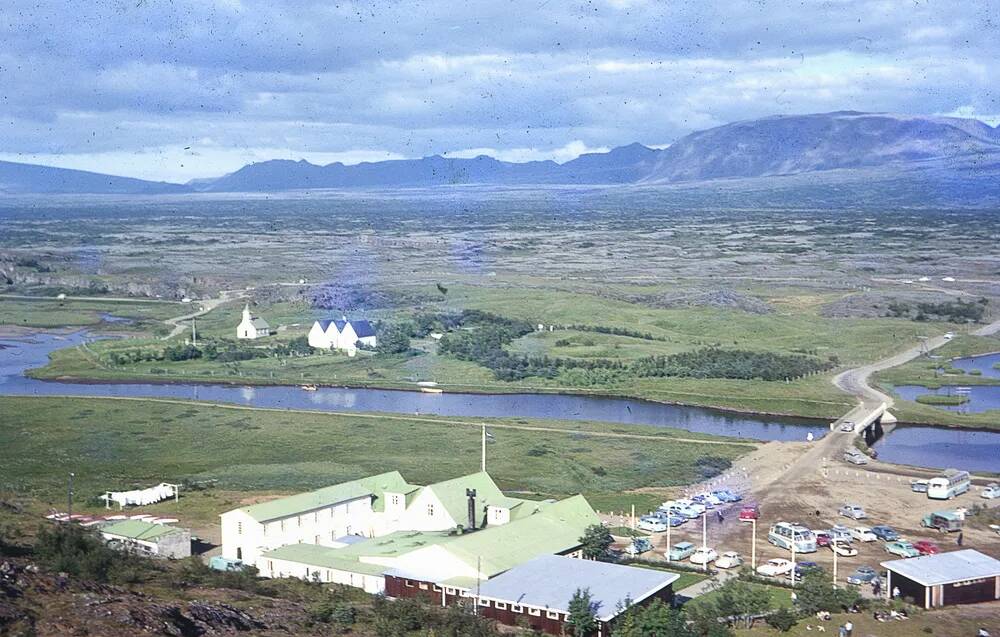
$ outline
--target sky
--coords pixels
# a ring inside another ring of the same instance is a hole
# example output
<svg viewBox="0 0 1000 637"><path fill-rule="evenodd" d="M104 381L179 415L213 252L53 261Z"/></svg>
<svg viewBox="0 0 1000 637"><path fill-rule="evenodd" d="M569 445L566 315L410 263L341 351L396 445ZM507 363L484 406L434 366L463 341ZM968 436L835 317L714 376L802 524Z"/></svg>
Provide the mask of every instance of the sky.
<svg viewBox="0 0 1000 637"><path fill-rule="evenodd" d="M912 0L687 0L503 1L457 0L343 2L334 0L3 0L0 4L0 159L62 166L158 180L181 181L222 175L250 162L276 158L353 163L405 157L490 155L507 160L553 159L560 161L634 142L661 147L690 132L734 121L771 115L852 110L977 117L995 126L1000 120L997 88L1000 84L1000 1Z"/></svg>

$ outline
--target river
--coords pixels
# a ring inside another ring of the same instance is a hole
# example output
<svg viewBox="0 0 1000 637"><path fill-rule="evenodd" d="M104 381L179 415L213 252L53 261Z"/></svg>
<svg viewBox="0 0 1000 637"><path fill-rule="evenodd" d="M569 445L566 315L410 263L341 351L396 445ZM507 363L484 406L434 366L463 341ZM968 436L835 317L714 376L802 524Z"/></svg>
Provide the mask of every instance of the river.
<svg viewBox="0 0 1000 637"><path fill-rule="evenodd" d="M677 428L694 432L770 441L804 441L808 433L820 438L827 430L826 422L804 419L742 414L692 406L672 405L634 399L560 394L470 394L446 392L441 394L361 388L320 387L317 391L305 391L295 386L247 386L177 383L72 383L31 379L24 375L25 370L45 365L52 350L77 345L90 337L84 332L61 334L42 332L19 338L0 338L0 395L60 395L110 397L173 398L271 408L423 414L472 418L502 417L583 420ZM994 451L1000 447L1000 434L991 432L969 432L941 428L900 426L878 444L879 456L888 461L940 468L956 466L971 470L997 470Z"/></svg>

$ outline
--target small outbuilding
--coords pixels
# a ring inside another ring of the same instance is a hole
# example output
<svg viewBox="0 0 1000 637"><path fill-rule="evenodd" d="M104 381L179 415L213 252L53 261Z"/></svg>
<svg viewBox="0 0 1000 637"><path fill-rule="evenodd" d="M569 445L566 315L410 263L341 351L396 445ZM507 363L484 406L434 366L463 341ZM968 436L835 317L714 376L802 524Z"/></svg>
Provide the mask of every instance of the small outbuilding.
<svg viewBox="0 0 1000 637"><path fill-rule="evenodd" d="M680 576L664 571L634 567L557 555L546 555L532 559L480 584L477 603L479 614L507 625L522 625L554 635L566 634L570 600L578 589L589 589L597 623L596 637L607 637L611 634L613 621L629 607L642 606L657 598L669 605L673 599L672 585Z"/></svg>
<svg viewBox="0 0 1000 637"><path fill-rule="evenodd" d="M889 594L897 587L902 598L912 598L916 604L921 605L926 609L948 605L988 602L1000 599L1000 561L973 549L966 549L951 552L883 562L881 564L888 572L886 589Z"/></svg>
<svg viewBox="0 0 1000 637"><path fill-rule="evenodd" d="M183 558L191 556L191 531L171 526L132 519L119 522L101 528L101 534L111 545L126 551L135 552L146 555L170 558Z"/></svg>

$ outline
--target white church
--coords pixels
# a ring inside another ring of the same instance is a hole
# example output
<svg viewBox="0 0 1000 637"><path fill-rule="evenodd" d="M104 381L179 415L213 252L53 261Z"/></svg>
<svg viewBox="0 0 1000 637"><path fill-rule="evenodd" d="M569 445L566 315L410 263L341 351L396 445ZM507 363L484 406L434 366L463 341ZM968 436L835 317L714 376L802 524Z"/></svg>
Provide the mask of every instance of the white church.
<svg viewBox="0 0 1000 637"><path fill-rule="evenodd" d="M242 319L240 323L237 327L237 339L255 339L271 335L271 330L267 321L262 318L254 316L250 313L249 303L247 303L242 314Z"/></svg>
<svg viewBox="0 0 1000 637"><path fill-rule="evenodd" d="M359 344L370 347L375 347L377 342L375 331L367 320L348 320L345 315L341 320L316 320L308 333L308 342L310 346L319 349L334 349L352 352L356 350Z"/></svg>

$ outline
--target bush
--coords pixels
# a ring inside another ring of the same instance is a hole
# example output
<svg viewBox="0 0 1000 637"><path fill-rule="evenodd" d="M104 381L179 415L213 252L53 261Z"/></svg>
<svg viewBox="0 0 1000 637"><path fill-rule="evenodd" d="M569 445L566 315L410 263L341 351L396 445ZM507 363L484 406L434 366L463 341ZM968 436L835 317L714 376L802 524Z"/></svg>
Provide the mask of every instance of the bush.
<svg viewBox="0 0 1000 637"><path fill-rule="evenodd" d="M64 572L74 576L100 582L134 582L142 579L141 566L145 564L144 558L125 555L108 547L98 534L74 524L58 524L51 526L45 526L40 529L35 542L34 551L39 560L52 571Z"/></svg>
<svg viewBox="0 0 1000 637"><path fill-rule="evenodd" d="M781 608L766 617L765 620L768 625L782 632L786 632L796 625L798 619L795 613L791 610L787 608Z"/></svg>

